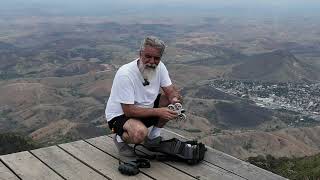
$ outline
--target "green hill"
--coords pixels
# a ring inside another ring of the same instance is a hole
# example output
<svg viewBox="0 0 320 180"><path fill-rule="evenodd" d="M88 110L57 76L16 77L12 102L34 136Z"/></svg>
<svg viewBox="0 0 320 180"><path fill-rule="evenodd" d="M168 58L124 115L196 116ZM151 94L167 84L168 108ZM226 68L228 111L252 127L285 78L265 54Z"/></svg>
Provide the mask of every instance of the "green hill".
<svg viewBox="0 0 320 180"><path fill-rule="evenodd" d="M0 155L8 154L17 152L29 150L37 148L36 144L32 141L32 139L18 134L10 133L1 133L0 136Z"/></svg>
<svg viewBox="0 0 320 180"><path fill-rule="evenodd" d="M274 158L273 156L269 155L265 157L261 156L247 158L250 163L260 167L267 170L288 178L290 179L305 180L316 180L320 178L320 154L315 155L307 157L299 158Z"/></svg>

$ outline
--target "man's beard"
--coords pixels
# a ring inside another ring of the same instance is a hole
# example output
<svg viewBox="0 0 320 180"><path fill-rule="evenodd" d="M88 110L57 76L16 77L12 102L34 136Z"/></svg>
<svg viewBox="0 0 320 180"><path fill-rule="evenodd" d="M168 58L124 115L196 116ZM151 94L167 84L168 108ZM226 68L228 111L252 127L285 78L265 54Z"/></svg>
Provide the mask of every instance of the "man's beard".
<svg viewBox="0 0 320 180"><path fill-rule="evenodd" d="M149 80L149 81L153 79L155 77L157 68L157 65L144 64L140 61L138 64L140 65L138 66L140 71L141 72L143 77L145 80Z"/></svg>

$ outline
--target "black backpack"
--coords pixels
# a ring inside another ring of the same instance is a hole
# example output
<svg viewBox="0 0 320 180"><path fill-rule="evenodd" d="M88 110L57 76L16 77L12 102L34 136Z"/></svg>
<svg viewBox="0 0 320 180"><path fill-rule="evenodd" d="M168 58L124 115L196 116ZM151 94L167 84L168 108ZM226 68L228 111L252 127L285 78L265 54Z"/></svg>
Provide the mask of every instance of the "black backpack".
<svg viewBox="0 0 320 180"><path fill-rule="evenodd" d="M146 146L142 144L137 144L134 146L134 150L135 154L139 157L150 159L156 159L160 161L178 161L185 162L190 165L197 164L203 160L204 158L205 153L207 149L204 144L200 143L196 141L181 141L177 138L173 138L168 140L160 141L160 143L156 145L152 146ZM147 154L140 151L139 154L136 147L141 146L148 150L150 152Z"/></svg>

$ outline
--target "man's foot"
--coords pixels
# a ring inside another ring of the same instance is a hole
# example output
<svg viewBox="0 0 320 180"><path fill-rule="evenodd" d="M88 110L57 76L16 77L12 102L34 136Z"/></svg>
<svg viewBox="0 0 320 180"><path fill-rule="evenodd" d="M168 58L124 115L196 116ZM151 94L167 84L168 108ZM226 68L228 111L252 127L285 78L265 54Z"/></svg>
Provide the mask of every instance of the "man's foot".
<svg viewBox="0 0 320 180"><path fill-rule="evenodd" d="M143 144L148 148L158 147L159 146L161 141L162 141L162 137L160 136L157 137L153 139L150 139L147 137L144 142Z"/></svg>
<svg viewBox="0 0 320 180"><path fill-rule="evenodd" d="M120 156L130 157L134 157L135 155L135 154L132 147L130 147L127 143L123 142L118 142L116 136L117 136L116 134L113 138L113 140L118 150Z"/></svg>

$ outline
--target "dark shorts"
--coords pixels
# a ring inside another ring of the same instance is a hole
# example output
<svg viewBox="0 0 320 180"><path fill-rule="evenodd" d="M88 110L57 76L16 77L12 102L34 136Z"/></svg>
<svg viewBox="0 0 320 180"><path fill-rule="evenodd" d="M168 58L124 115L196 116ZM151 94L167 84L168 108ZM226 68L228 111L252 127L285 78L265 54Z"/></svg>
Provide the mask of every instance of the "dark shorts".
<svg viewBox="0 0 320 180"><path fill-rule="evenodd" d="M121 137L124 132L124 131L123 127L126 121L131 118L125 116L123 113L122 115L115 117L109 121L108 122L109 128L115 133ZM137 119L140 120L146 127L150 127L154 125L158 124L159 118L157 117L150 117L146 118L141 118ZM160 98L161 94L159 94L156 99L154 103L154 108L158 108L159 106Z"/></svg>

